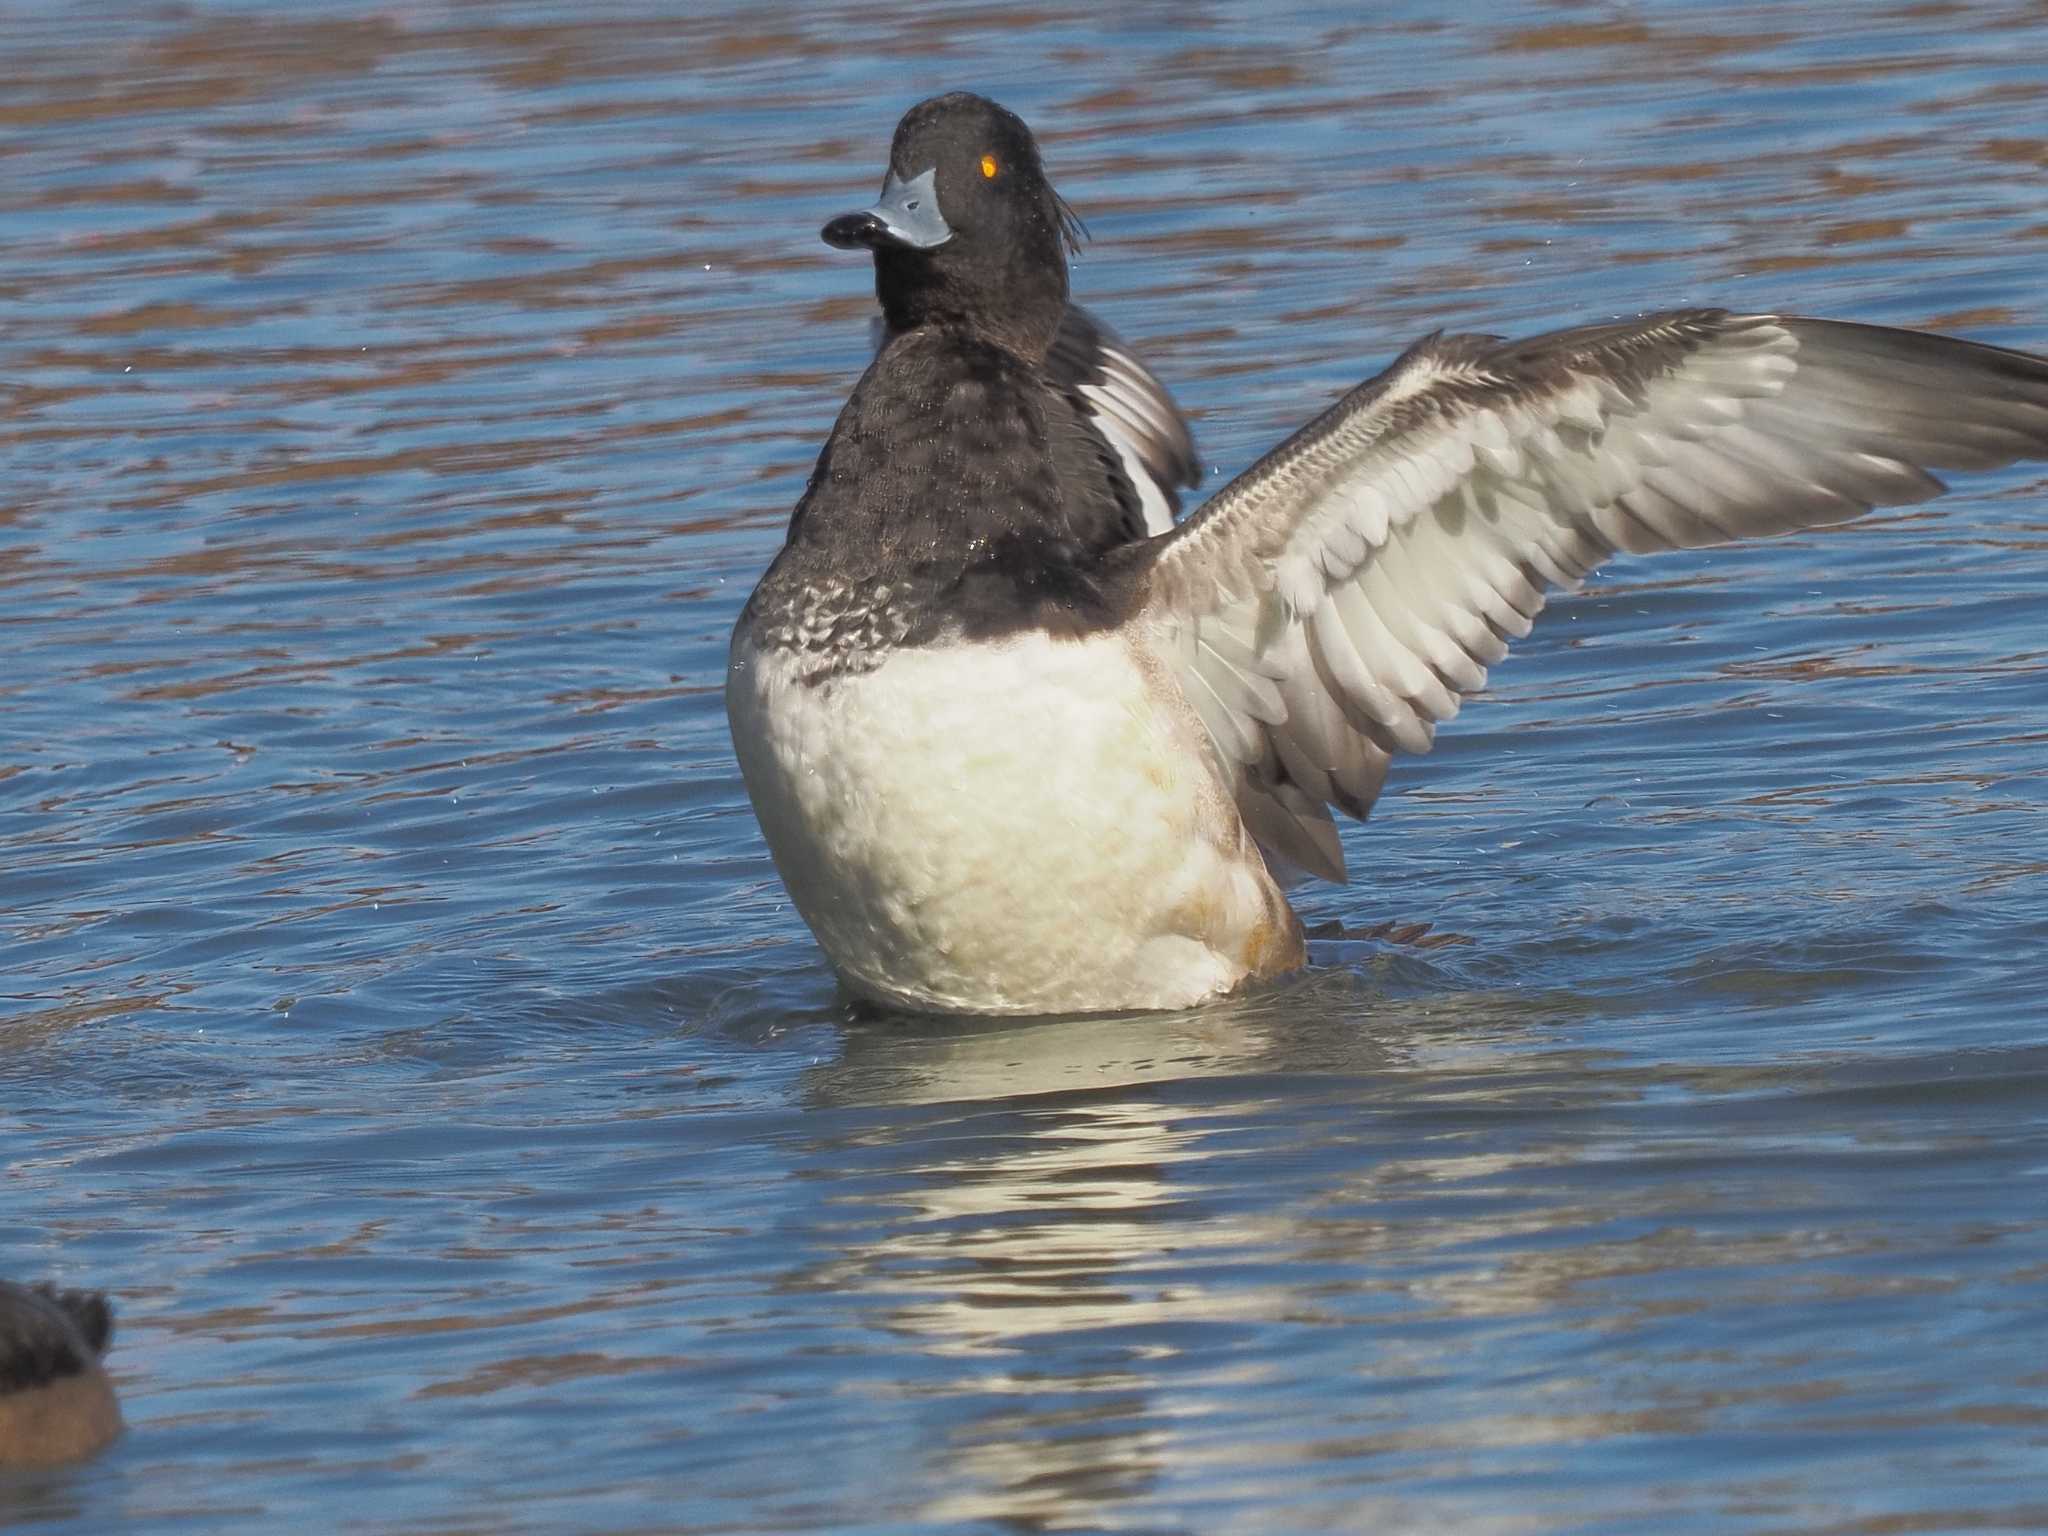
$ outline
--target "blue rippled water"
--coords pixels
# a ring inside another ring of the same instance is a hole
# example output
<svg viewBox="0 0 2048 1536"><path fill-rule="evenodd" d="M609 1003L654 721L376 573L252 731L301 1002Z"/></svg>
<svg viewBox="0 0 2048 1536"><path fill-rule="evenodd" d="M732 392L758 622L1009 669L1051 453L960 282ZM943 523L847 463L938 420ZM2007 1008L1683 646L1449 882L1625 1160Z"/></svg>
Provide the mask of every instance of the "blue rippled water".
<svg viewBox="0 0 2048 1536"><path fill-rule="evenodd" d="M1355 884L1303 893L1311 921L1429 926L1428 942L1326 941L1301 979L1186 1016L995 1025L854 1017L776 883L733 769L719 697L726 634L864 357L868 274L815 231L873 188L895 116L919 95L966 84L1023 111L1092 232L1075 287L1142 349L1193 412L1214 484L1431 327L1516 331L1690 301L1932 326L2048 352L2048 15L2036 4L1499 6L1093 8L223 3L0 9L0 1273L110 1289L128 1434L85 1468L0 1477L0 1524L49 1531L1935 1531L2048 1529L2048 961L2048 483L2036 469L1969 477L1944 501L1771 546L1618 563L1553 611L1347 843Z"/></svg>

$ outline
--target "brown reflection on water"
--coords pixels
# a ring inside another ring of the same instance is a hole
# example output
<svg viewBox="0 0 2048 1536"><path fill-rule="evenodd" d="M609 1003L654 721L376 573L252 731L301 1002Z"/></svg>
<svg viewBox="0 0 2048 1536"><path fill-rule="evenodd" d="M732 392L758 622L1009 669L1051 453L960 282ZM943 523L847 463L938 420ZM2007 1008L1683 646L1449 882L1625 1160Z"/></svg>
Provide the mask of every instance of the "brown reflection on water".
<svg viewBox="0 0 2048 1536"><path fill-rule="evenodd" d="M508 1358L482 1366L457 1379L429 1383L414 1394L420 1399L485 1397L505 1392L525 1392L560 1387L583 1381L648 1372L674 1372L690 1363L682 1357L637 1356L623 1357L594 1352Z"/></svg>

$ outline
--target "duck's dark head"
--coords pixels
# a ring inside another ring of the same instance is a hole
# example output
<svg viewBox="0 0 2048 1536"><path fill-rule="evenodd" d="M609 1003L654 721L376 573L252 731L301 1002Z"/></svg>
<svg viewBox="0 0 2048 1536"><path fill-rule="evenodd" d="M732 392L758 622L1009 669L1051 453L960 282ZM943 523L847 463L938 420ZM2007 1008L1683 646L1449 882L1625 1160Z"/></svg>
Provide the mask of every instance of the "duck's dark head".
<svg viewBox="0 0 2048 1536"><path fill-rule="evenodd" d="M965 329L1034 359L1045 353L1068 301L1066 259L1075 242L1079 224L1047 180L1034 139L1021 119L985 97L957 91L922 102L906 113L896 129L881 197L871 207L832 219L821 231L826 242L842 248L869 248L875 255L878 298L894 331L932 324Z"/></svg>

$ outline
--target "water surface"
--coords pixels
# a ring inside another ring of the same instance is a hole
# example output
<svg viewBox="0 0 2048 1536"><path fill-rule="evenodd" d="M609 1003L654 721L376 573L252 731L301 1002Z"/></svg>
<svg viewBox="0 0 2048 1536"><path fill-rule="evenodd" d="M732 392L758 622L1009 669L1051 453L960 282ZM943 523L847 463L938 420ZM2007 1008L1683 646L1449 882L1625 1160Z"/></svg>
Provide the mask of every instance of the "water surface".
<svg viewBox="0 0 2048 1536"><path fill-rule="evenodd" d="M0 1483L0 1522L56 1531L1616 1531L1892 1532L2048 1528L2047 640L2048 481L2031 469L1968 478L1943 502L1756 549L1620 562L1555 608L1429 758L1401 765L1371 827L1346 830L1355 884L1303 894L1310 921L1429 926L1428 942L1329 941L1309 974L1255 998L1176 1017L983 1025L853 1017L777 886L736 778L719 701L726 634L863 359L868 276L815 230L873 190L895 115L921 94L968 84L1023 111L1092 232L1075 287L1144 351L1193 412L1214 483L1434 326L1510 332L1694 301L1931 326L2048 351L2048 14L2038 4L1505 6L1455 22L1433 7L680 7L423 3L0 8L0 1269L112 1289L129 1435L88 1469Z"/></svg>

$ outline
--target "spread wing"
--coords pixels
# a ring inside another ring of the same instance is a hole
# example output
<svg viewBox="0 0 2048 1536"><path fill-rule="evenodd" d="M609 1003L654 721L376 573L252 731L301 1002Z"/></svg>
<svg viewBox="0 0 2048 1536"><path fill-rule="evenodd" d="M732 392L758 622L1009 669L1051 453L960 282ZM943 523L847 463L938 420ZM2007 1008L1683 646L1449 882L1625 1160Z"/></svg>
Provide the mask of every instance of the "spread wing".
<svg viewBox="0 0 2048 1536"><path fill-rule="evenodd" d="M1481 336L1428 337L1233 481L1183 525L1130 551L1143 566L1143 615L1172 642L1183 686L1236 779L1239 811L1268 850L1310 872L1341 881L1345 865L1328 807L1367 816L1396 751L1422 752L1558 588L1572 588L1611 554L1706 545L1845 521L1875 506L1923 500L1944 489L1930 469L1981 469L2048 455L2048 359L1935 335L1801 318L1690 309L1515 341Z"/></svg>

